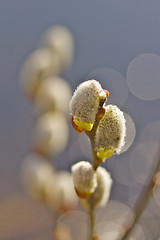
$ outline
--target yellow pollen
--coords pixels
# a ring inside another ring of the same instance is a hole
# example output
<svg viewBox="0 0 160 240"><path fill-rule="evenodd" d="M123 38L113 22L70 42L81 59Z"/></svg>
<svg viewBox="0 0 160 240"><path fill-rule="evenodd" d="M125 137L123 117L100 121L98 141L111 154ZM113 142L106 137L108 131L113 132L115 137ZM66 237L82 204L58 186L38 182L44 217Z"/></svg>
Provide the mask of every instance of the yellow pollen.
<svg viewBox="0 0 160 240"><path fill-rule="evenodd" d="M102 160L103 159L111 157L115 151L115 149L113 148L107 148L103 149L99 149L97 153L98 158Z"/></svg>
<svg viewBox="0 0 160 240"><path fill-rule="evenodd" d="M91 131L93 127L93 123L90 123L86 121L83 121L83 122L78 119L78 117L74 117L74 119L73 119L75 123L77 126L82 128L86 130L87 131Z"/></svg>

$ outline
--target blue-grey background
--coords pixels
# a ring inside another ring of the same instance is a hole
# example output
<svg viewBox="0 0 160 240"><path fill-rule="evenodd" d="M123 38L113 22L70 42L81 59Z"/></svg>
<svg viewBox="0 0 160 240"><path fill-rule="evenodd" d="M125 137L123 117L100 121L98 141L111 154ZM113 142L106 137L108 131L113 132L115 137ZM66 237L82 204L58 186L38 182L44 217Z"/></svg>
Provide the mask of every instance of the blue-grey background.
<svg viewBox="0 0 160 240"><path fill-rule="evenodd" d="M69 28L73 33L75 40L75 51L74 62L71 69L65 76L67 80L71 85L73 90L80 82L85 80L88 74L98 68L103 67L111 68L119 72L125 77L128 65L137 55L144 53L151 53L160 54L160 0L87 0L83 1L67 0L0 0L0 208L3 213L0 217L0 240L17 239L35 239L42 231L44 226L44 233L48 234L47 223L51 221L45 212L46 221L42 220L40 222L38 215L33 216L33 223L29 225L30 216L26 217L26 222L16 215L17 210L21 207L25 216L25 207L28 207L30 212L34 204L24 197L22 188L19 179L19 166L24 156L29 152L30 148L31 132L33 128L34 117L32 104L26 99L19 85L19 74L21 66L28 54L37 48L40 39L47 28L55 24L62 24ZM127 100L122 109L129 113L135 122L136 128L136 139L138 142L140 132L143 127L154 120L160 120L160 100L148 101L140 100L129 93ZM112 192L111 199L118 200L128 204L128 186L119 183L115 181ZM70 169L71 163L69 159L71 144L79 136L72 132L68 148L59 157L58 168ZM118 158L114 158L105 165L111 172L114 180L114 164L117 160L124 162L130 155L129 151ZM75 161L83 160L83 156L78 148ZM37 212L42 211L46 210L38 208ZM39 220L39 222L34 228L34 223ZM20 222L22 222L21 231L19 230ZM90 160L86 158L84 160Z"/></svg>

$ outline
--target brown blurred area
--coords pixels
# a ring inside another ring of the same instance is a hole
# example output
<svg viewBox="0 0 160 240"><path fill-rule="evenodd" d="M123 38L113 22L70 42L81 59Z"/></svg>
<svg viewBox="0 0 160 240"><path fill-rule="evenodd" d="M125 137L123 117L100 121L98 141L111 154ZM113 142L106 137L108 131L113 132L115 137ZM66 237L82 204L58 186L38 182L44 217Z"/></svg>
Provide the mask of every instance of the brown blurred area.
<svg viewBox="0 0 160 240"><path fill-rule="evenodd" d="M17 192L17 193L6 196L0 203L0 239L6 240L13 239L11 240L16 239L18 240L23 239L25 240L33 238L34 239L51 239L52 233L52 219L51 217L43 206L38 205L27 198L24 194L20 193Z"/></svg>

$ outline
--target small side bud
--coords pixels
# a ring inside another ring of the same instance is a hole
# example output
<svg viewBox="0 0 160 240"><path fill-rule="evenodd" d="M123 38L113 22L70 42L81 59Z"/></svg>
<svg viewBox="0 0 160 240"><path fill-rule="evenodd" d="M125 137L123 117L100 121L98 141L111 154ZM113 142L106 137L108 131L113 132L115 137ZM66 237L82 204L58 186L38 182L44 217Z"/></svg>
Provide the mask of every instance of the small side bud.
<svg viewBox="0 0 160 240"><path fill-rule="evenodd" d="M97 155L100 160L100 161L104 161L105 158L108 158L112 156L115 151L118 155L120 153L121 149L125 142L124 141L125 136L126 132L125 119L122 111L116 106L112 105L109 105L105 107L106 111L104 117L100 120L99 125L97 129L95 141L95 149L97 153Z"/></svg>
<svg viewBox="0 0 160 240"><path fill-rule="evenodd" d="M81 128L85 129L86 131L90 131L92 130L95 119L99 106L100 102L100 98L104 97L105 93L106 92L101 93L102 89L100 83L95 80L89 80L80 84L75 91L70 103L70 108L71 114L76 125Z"/></svg>
<svg viewBox="0 0 160 240"><path fill-rule="evenodd" d="M109 91L108 91L104 89L102 90L101 91L99 94L100 99L106 101L109 96Z"/></svg>
<svg viewBox="0 0 160 240"><path fill-rule="evenodd" d="M96 176L95 172L92 167L92 165L88 162L82 161L77 163L72 166L72 173L74 186L77 194L80 198L87 198L94 192L97 185Z"/></svg>
<svg viewBox="0 0 160 240"><path fill-rule="evenodd" d="M92 206L97 207L105 207L109 199L112 184L112 180L109 173L108 173L106 169L100 166L97 169L96 174L97 172L97 186L94 192L87 200L83 200L83 202L82 202L84 206L89 207L92 203Z"/></svg>
<svg viewBox="0 0 160 240"><path fill-rule="evenodd" d="M105 114L105 108L102 107L102 109L101 107L97 114L97 117L100 119L102 119Z"/></svg>

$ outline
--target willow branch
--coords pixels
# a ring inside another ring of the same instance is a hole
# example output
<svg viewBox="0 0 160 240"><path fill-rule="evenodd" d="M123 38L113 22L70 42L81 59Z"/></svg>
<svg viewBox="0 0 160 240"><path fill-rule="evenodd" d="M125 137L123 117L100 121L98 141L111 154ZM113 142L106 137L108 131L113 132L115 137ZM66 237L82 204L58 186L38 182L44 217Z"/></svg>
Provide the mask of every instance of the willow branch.
<svg viewBox="0 0 160 240"><path fill-rule="evenodd" d="M101 119L99 116L99 115L101 111L102 109L103 111L103 105L105 101L106 100L101 100L101 102L100 102L98 111L96 115L95 121L92 129L90 132L86 131L86 133L90 140L92 150L93 160L92 165L94 170L96 171L97 167L99 166L100 162L99 158L97 156L97 152L95 150L95 145L94 147L95 141L95 136L97 129L98 126Z"/></svg>
<svg viewBox="0 0 160 240"><path fill-rule="evenodd" d="M136 204L135 209L135 217L134 221L130 227L124 234L121 239L122 240L128 239L127 238L131 233L131 232L133 229L137 221L138 221L142 214L148 204L150 199L152 196L152 192L153 188L155 185L155 176L158 171L160 171L160 152L158 155L158 159L157 164L154 170L150 181L146 190L142 196L141 195L138 201L137 200L138 204Z"/></svg>

